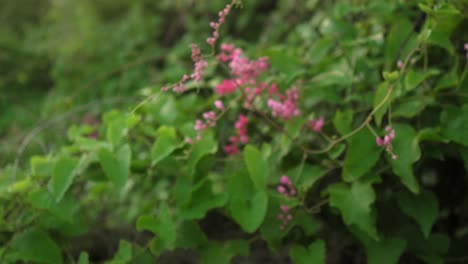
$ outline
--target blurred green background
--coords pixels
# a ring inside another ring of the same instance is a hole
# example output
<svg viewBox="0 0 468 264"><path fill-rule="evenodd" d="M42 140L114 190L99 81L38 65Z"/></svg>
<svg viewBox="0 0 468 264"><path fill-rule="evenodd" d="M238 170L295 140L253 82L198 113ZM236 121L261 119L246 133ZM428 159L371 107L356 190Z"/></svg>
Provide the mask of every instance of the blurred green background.
<svg viewBox="0 0 468 264"><path fill-rule="evenodd" d="M22 141L33 128L40 129L26 149L26 153L47 153L63 141L66 129L71 123L81 122L85 116L95 116L112 107L127 107L142 99L141 90L146 87L155 88L179 80L180 76L191 69L190 43L205 43L205 38L211 33L208 24L228 2L222 1L200 0L131 0L19 0L15 1L0 1L0 92L0 166L12 162ZM302 11L295 1L244 1L242 8L233 10L236 19L230 19L221 31L224 36L261 44L261 38L272 40L267 34L276 35L278 39L295 23L295 19ZM287 15L291 17L291 23L269 30L268 24L275 19L282 19ZM207 44L201 47L207 51Z"/></svg>

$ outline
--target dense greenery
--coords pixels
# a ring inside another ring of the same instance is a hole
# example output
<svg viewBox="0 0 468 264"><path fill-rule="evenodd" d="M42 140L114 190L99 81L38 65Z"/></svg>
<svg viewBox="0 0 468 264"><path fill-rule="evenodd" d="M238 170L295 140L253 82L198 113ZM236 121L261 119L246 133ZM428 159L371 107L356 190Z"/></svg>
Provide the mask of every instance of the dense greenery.
<svg viewBox="0 0 468 264"><path fill-rule="evenodd" d="M261 1L160 0L50 1L17 0L0 2L0 109L0 263L179 263L169 253L191 254L190 263L266 262L253 256L263 249L272 263L465 263L468 238L468 30L468 3L464 1L393 1L379 0L293 1L289 0ZM218 12L232 3L213 48L205 40L214 34L209 22L218 20ZM200 81L193 75L195 62L203 75ZM199 46L203 55L198 56L192 42Z"/></svg>

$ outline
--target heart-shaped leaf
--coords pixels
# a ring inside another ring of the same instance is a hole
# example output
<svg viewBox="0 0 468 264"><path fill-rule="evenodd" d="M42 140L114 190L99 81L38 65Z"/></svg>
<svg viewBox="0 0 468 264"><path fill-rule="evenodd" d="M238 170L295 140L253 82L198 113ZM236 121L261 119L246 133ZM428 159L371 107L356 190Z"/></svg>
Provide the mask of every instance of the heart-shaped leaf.
<svg viewBox="0 0 468 264"><path fill-rule="evenodd" d="M325 263L326 250L324 241L320 240L316 240L306 248L302 246L298 245L293 245L290 249L290 255L292 259L295 264L309 264L311 263L316 264Z"/></svg>

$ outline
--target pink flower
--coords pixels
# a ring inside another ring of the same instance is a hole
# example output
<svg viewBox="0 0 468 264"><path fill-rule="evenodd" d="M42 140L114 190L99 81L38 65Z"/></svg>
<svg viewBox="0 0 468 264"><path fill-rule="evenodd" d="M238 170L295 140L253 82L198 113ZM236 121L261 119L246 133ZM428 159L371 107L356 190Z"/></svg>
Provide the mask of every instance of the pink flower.
<svg viewBox="0 0 468 264"><path fill-rule="evenodd" d="M224 106L222 101L218 100L217 99L214 103L215 107L220 110L224 110Z"/></svg>
<svg viewBox="0 0 468 264"><path fill-rule="evenodd" d="M398 60L397 62L397 66L400 70L402 68L404 64L403 63L401 60Z"/></svg>
<svg viewBox="0 0 468 264"><path fill-rule="evenodd" d="M281 175L280 182L280 183L286 185L290 185L291 183L291 182L288 176L287 175L283 175L282 177Z"/></svg>
<svg viewBox="0 0 468 264"><path fill-rule="evenodd" d="M282 194L286 193L286 188L283 186L278 186L277 189L280 194Z"/></svg>
<svg viewBox="0 0 468 264"><path fill-rule="evenodd" d="M224 80L221 84L217 85L215 89L216 89L217 93L221 96L232 93L236 90L237 86L236 87L236 82L231 80Z"/></svg>
<svg viewBox="0 0 468 264"><path fill-rule="evenodd" d="M398 156L393 153L393 149L392 142L395 137L395 133L394 129L390 126L386 126L385 130L387 134L385 135L384 135L383 139L379 137L376 137L376 142L377 146L382 147L384 147L387 153L388 153L391 155L392 159L397 159Z"/></svg>
<svg viewBox="0 0 468 264"><path fill-rule="evenodd" d="M324 125L324 119L325 118L321 117L318 119L313 119L309 121L309 125L313 131L317 132L321 132L322 129Z"/></svg>
<svg viewBox="0 0 468 264"><path fill-rule="evenodd" d="M297 102L299 98L298 88L294 87L287 91L286 92L286 97L281 98L282 96L280 95L280 101L275 100L270 98L267 102L268 107L270 108L274 117L278 117L286 120L299 115L300 111L297 106Z"/></svg>
<svg viewBox="0 0 468 264"><path fill-rule="evenodd" d="M207 62L201 58L201 52L197 45L195 44L191 44L192 54L191 56L194 63L194 70L190 77L196 81L200 81L203 75L205 70L208 66ZM184 75L183 79L183 83L184 82L188 80L188 76Z"/></svg>
<svg viewBox="0 0 468 264"><path fill-rule="evenodd" d="M378 137L376 137L376 143L378 146L382 146L384 144L382 139Z"/></svg>
<svg viewBox="0 0 468 264"><path fill-rule="evenodd" d="M237 155L238 153L238 149L236 145L226 145L224 148L224 150L227 154L232 155Z"/></svg>
<svg viewBox="0 0 468 264"><path fill-rule="evenodd" d="M206 129L206 125L201 120L197 119L195 123L194 129L197 131L201 131L205 129Z"/></svg>

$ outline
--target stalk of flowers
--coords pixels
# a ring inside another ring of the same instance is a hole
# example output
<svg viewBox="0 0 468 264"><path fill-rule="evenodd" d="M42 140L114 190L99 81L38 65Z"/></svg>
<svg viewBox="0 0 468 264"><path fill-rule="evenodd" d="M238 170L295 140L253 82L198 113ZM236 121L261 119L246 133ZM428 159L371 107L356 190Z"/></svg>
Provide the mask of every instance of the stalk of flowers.
<svg viewBox="0 0 468 264"><path fill-rule="evenodd" d="M215 44L216 42L219 37L219 29L225 21L225 19L230 12L231 10L232 5L230 4L228 4L223 10L218 13L219 19L218 17L218 21L214 22L210 22L210 28L211 26L214 30L211 37L208 37L206 41L214 50Z"/></svg>
<svg viewBox="0 0 468 264"><path fill-rule="evenodd" d="M392 142L395 137L395 133L394 129L390 126L388 126L385 128L386 134L383 138L379 137L376 137L376 144L380 147L381 147L385 148L386 152L390 154L392 158L393 159L397 159L398 157L394 152L393 154L393 149Z"/></svg>
<svg viewBox="0 0 468 264"><path fill-rule="evenodd" d="M242 114L238 116L238 119L235 124L236 133L237 135L232 136L228 139L230 143L224 146L224 151L229 155L237 155L239 151L238 146L241 144L247 144L249 140L247 128L248 122L248 118Z"/></svg>
<svg viewBox="0 0 468 264"><path fill-rule="evenodd" d="M197 134L195 138L197 141L201 140L203 132L208 128L211 127L215 127L218 119L225 110L225 108L223 102L217 99L214 103L216 109L221 110L221 115L217 116L215 111L209 111L205 112L202 114L203 120L202 119L198 119L195 121L194 128ZM185 139L188 144L193 144L193 139L189 137Z"/></svg>
<svg viewBox="0 0 468 264"><path fill-rule="evenodd" d="M204 74L205 70L208 66L207 60L202 59L201 52L199 48L196 44L191 44L191 57L194 64L194 70L190 75L184 74L181 80L177 83L173 85L169 86L165 86L160 89L163 91L167 91L171 89L177 93L181 93L185 92L186 88L185 83L191 79L197 82L201 80ZM226 16L229 14L233 4L228 4L225 8L218 13L219 17L217 22L210 22L210 26L214 29L213 35L207 39L207 43L214 49L215 42L219 37L219 30L222 25L225 21ZM236 0L232 3L235 4Z"/></svg>
<svg viewBox="0 0 468 264"><path fill-rule="evenodd" d="M192 79L197 82L201 81L202 78L208 65L207 61L201 58L201 52L199 48L196 44L191 44L191 56L192 60L194 63L194 69L192 73L190 75L184 74L181 80L177 83L171 86L166 86L161 89L162 91L166 91L172 88L173 91L177 93L181 93L185 92L186 88L185 83L191 79Z"/></svg>
<svg viewBox="0 0 468 264"><path fill-rule="evenodd" d="M277 188L278 192L284 197L288 200L291 196L292 197L296 195L296 190L292 182L288 176L287 175L283 175L280 179L280 183ZM282 223L283 224L279 227L281 231L285 230L290 221L293 219L291 212L290 214L290 209L287 205L281 204L280 207L281 212L279 213L277 217Z"/></svg>

